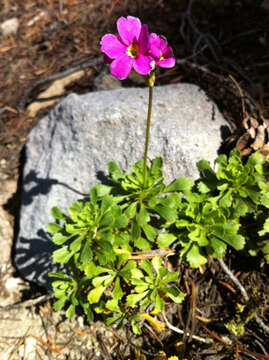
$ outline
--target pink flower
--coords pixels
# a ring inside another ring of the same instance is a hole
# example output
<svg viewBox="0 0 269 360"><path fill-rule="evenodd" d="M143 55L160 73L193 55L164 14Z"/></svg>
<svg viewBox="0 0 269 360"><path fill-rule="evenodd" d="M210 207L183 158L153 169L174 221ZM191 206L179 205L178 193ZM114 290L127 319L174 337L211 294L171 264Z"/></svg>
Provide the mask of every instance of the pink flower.
<svg viewBox="0 0 269 360"><path fill-rule="evenodd" d="M122 17L118 19L117 24L118 34L119 32L119 38L112 34L107 34L102 37L101 42L101 50L105 55L105 62L110 64L110 68L111 74L119 79L123 79L127 78L133 68L138 74L147 75L152 69L150 65L153 60L151 56L148 53L148 37L149 37L147 25L142 25L139 19L135 17L129 16L126 18Z"/></svg>
<svg viewBox="0 0 269 360"><path fill-rule="evenodd" d="M174 66L175 64L175 60L172 49L168 44L164 37L158 35L152 32L149 36L148 43L149 53L153 58L158 66L161 67L166 68L170 68Z"/></svg>

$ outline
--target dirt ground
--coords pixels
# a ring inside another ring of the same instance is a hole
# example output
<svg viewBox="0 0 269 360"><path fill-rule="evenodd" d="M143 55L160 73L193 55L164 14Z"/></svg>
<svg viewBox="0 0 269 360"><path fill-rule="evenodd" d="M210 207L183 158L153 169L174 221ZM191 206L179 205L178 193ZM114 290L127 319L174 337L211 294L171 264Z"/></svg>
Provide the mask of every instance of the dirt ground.
<svg viewBox="0 0 269 360"><path fill-rule="evenodd" d="M112 329L107 329L99 322L88 326L82 316L77 316L71 321L65 320L63 314L53 312L52 307L53 300L47 298L44 292L20 278L12 262L12 248L18 228L21 187L21 174L23 163L22 151L30 130L60 99L72 92L80 94L95 90L98 78L102 86L112 87L137 85L136 80L125 80L120 84L115 80L104 78L104 67L99 47L100 38L106 33L116 31L115 24L118 16L136 15L149 25L150 31L165 35L173 48L178 63L173 69L160 72L156 85L183 82L195 83L205 90L217 105L234 130L235 138L243 132L242 122L244 117L239 91L228 76L232 75L241 86L248 114L257 118L262 115L265 119L269 119L269 1L249 0L183 0L136 0L1 0L0 9L0 218L0 358L4 360L59 359L157 359L156 354L160 351L186 359L194 360L243 359L269 359L269 336L254 320L247 324L244 336L236 337L228 333L223 324L235 315L235 304L243 301L242 296L218 264L212 261L203 275L196 271L190 272L185 269L181 287L188 295L183 305L167 313L168 319L185 332L191 331L197 338L184 337L169 328L160 333L148 326L143 327L143 336L139 339L129 337L127 331L117 332ZM269 291L268 266L260 259L237 259L232 252L226 262L247 289L257 289L252 295L253 304L248 306L249 313L263 310L265 325L269 324ZM3 23L14 18L11 33L4 35ZM190 289L193 282L197 291L196 309L192 312L193 293Z"/></svg>

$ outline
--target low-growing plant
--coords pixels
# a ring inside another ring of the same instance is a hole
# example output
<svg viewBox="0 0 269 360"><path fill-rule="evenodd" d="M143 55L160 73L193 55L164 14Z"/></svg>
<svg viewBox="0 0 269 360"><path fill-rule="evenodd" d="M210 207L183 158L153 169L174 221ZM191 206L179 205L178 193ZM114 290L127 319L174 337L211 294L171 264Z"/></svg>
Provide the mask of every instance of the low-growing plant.
<svg viewBox="0 0 269 360"><path fill-rule="evenodd" d="M117 23L120 38L108 33L101 40L102 50L105 54L106 62L110 64L112 74L120 79L127 78L132 68L144 76L149 88L149 103L144 158L131 167L131 173L124 173L115 162L108 163L108 179L111 186L100 184L90 189L90 199L74 202L66 215L57 206L51 210L56 222L48 225L47 231L53 234L53 242L60 247L53 254L54 262L66 265L66 272L51 273L50 276L56 279L52 285L57 300L54 305L55 310L66 309L66 317L71 318L78 308L82 309L90 322L101 315L107 325L115 324L119 327L128 322L136 335L141 333L140 323L148 312L156 314L164 310L170 302L179 303L183 301L184 295L179 288L179 274L172 271L167 258L172 255L192 267L200 267L207 262L209 256L222 259L225 255L229 246L238 251L247 251L253 256L262 253L269 264L269 219L268 215L269 201L268 166L260 154L253 154L244 165L238 151L232 151L229 157L221 155L216 159L217 167L216 172L205 159L196 164L201 176L196 182L185 177L180 177L167 186L162 171L162 160L159 156L147 164L153 88L157 67L172 67L175 62L172 50L163 37L148 33L147 26L141 24L138 18L129 17L119 19Z"/></svg>

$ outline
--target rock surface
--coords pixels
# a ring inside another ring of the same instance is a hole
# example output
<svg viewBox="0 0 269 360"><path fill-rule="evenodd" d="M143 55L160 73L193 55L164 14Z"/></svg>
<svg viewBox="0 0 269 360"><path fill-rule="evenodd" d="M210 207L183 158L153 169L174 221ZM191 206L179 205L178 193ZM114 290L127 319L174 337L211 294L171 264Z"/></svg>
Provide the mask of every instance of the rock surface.
<svg viewBox="0 0 269 360"><path fill-rule="evenodd" d="M26 162L24 168L22 201L20 219L20 228L15 247L15 263L23 277L49 289L51 285L46 273L56 269L51 260L51 253L55 248L46 230L47 223L53 220L49 210L56 205L66 212L72 202L88 195L90 187L102 182L107 174L106 165L109 161L116 161L123 170L129 170L131 165L143 157L145 122L147 112L148 94L147 89L127 88L118 90L95 92L80 96L72 94L65 99L31 131L26 148ZM154 92L149 159L159 156L164 158L164 173L168 183L177 177L184 175L193 179L197 177L196 162L202 159L207 159L213 164L223 137L228 128L227 124L213 102L197 86L188 84L178 84L154 88Z"/></svg>

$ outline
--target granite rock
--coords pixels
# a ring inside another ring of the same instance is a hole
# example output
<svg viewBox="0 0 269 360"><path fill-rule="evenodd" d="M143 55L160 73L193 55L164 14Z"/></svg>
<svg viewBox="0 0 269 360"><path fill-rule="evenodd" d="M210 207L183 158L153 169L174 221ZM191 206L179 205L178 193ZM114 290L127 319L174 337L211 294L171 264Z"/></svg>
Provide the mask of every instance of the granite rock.
<svg viewBox="0 0 269 360"><path fill-rule="evenodd" d="M50 290L50 281L47 276L48 272L56 269L51 260L51 253L55 249L50 236L46 231L47 222L54 221L49 210L56 205L66 212L72 202L88 196L90 187L104 181L107 170L106 164L110 161L116 161L122 169L128 171L130 166L143 157L148 95L148 90L144 88L125 88L108 91L100 91L78 96L72 93L60 103L31 131L26 147L26 161L24 165L22 199L20 215L20 227L15 246L15 264L24 278ZM195 163L201 159L207 159L213 164L224 135L229 133L228 125L215 105L199 87L188 84L177 84L160 87L156 87L154 91L149 160L161 155L164 160L164 172L167 184L182 175L195 179L199 176Z"/></svg>

